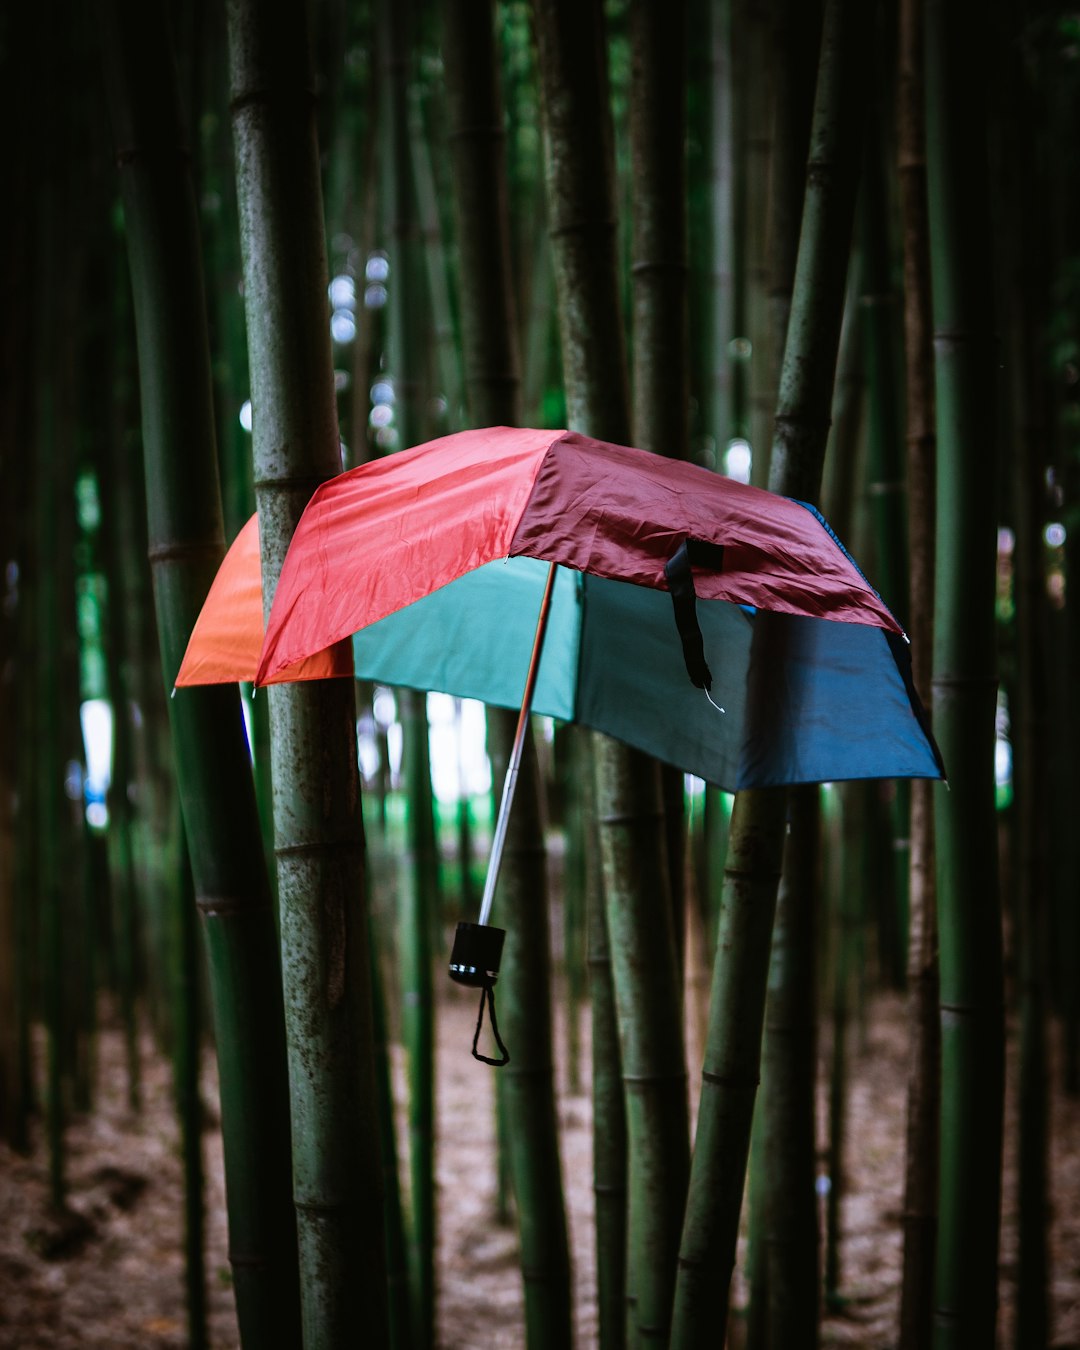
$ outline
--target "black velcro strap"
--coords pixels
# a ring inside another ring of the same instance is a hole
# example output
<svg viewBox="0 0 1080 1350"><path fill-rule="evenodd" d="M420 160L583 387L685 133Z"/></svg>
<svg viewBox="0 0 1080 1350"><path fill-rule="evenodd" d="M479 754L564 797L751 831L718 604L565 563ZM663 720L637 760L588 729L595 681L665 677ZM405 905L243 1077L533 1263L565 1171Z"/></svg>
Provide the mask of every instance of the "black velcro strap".
<svg viewBox="0 0 1080 1350"><path fill-rule="evenodd" d="M703 640L696 613L696 597L691 568L697 566L716 571L721 570L723 563L723 546L688 538L679 547L665 565L664 571L672 597L676 623L683 649L684 660L689 677L694 686L709 691L712 687L712 676L704 655Z"/></svg>
<svg viewBox="0 0 1080 1350"><path fill-rule="evenodd" d="M472 1054L475 1059L494 1067L502 1067L509 1063L510 1057L499 1033L495 1012L494 993L493 983L489 982L482 985L477 1023L472 1046ZM485 1003L487 1003L492 1032L502 1057L498 1059L490 1058L478 1052L478 1044L483 1022Z"/></svg>

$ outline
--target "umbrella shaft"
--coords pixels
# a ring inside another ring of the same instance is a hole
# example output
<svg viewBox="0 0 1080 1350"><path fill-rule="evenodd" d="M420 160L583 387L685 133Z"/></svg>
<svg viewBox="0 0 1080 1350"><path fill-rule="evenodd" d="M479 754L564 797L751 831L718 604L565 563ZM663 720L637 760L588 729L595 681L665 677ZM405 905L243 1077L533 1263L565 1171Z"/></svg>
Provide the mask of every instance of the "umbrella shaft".
<svg viewBox="0 0 1080 1350"><path fill-rule="evenodd" d="M549 615L557 564L551 562L545 585L512 749L505 777L499 811L494 832L479 919L481 925L486 924L490 914L502 859L510 812L516 787L524 743Z"/></svg>

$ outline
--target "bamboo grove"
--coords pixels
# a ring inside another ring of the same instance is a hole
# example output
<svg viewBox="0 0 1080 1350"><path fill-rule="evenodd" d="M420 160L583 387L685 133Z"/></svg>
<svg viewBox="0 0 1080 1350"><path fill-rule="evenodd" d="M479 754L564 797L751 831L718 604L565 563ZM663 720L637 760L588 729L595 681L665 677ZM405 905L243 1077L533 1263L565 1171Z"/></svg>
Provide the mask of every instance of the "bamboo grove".
<svg viewBox="0 0 1080 1350"><path fill-rule="evenodd" d="M9 190L4 214L0 468L0 1168L22 1155L42 1160L54 1213L70 1205L70 1122L95 1113L100 1038L117 1039L131 1118L145 1110L145 1056L171 1057L185 1189L187 1343L207 1346L202 1065L217 1063L236 1325L244 1348L459 1345L441 1319L436 1247L449 1192L438 1175L444 963L454 922L474 909L515 717L490 708L485 730L452 707L456 783L422 695L342 680L169 692L192 627L227 545L257 508L267 612L293 529L315 486L344 468L467 426L560 426L727 473L821 508L912 637L913 674L949 772L946 783L866 781L723 793L605 737L533 719L499 885L496 919L507 931L499 1014L514 1059L496 1075L489 1222L513 1227L524 1301L516 1345L815 1347L852 1298L843 1260L860 1040L878 999L902 1008L908 1065L890 1346L1043 1348L1062 1330L1054 1261L1078 1263L1054 1219L1053 1106L1080 1097L1080 835L1069 825L1080 718L1071 708L1080 644L1080 213L1072 161L1080 94L1080 19L1053 0L604 0L283 0L282 6L49 1L9 9L0 25ZM570 1234L562 1127L567 1089L587 1097L594 1139L588 1286Z"/></svg>

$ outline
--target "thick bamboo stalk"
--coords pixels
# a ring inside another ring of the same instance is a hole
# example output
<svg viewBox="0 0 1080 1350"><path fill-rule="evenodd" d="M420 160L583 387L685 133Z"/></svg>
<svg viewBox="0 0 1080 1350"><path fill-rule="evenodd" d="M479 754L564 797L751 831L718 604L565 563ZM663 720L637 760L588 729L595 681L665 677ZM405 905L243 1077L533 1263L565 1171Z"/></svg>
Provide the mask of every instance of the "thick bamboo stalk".
<svg viewBox="0 0 1080 1350"><path fill-rule="evenodd" d="M687 49L687 0L679 0L663 9L638 0L630 5L631 78L630 119L631 185L635 208L632 220L632 317L633 321L632 426L635 445L678 459L689 458L689 397L686 116ZM680 984L684 970L686 822L682 772L667 765L660 769L674 941Z"/></svg>
<svg viewBox="0 0 1080 1350"><path fill-rule="evenodd" d="M942 1062L940 1205L935 1304L935 1346L992 1346L996 1318L1003 1081L1002 937L996 850L986 845L995 835L994 760L996 696L995 628L997 412L994 395L998 357L994 325L985 89L988 64L980 9L968 0L932 0L926 11L927 157L936 377L938 454L933 712L935 733L949 776L950 791L937 790L936 829L941 978Z"/></svg>
<svg viewBox="0 0 1080 1350"><path fill-rule="evenodd" d="M1047 1020L1050 959L1048 915L1051 887L1048 851L1052 795L1045 766L1054 759L1050 751L1049 612L1045 568L1046 472L1052 457L1048 420L1049 382L1040 354L1040 334L1047 322L1044 297L1050 295L1049 238L1042 215L1022 209L1038 190L1028 147L1039 143L1039 127L1025 73L1013 67L1008 76L1013 112L1005 136L1011 172L1005 174L1005 196L1016 207L1006 214L1002 241L1011 282L1008 295L1012 337L1010 405L1013 447L1011 471L1016 652L1010 698L1013 762L1012 890L1015 904L1019 1014L1017 1105L1018 1264L1014 1342L1018 1350L1044 1350L1050 1340L1051 1217L1049 1185L1050 1073Z"/></svg>
<svg viewBox="0 0 1080 1350"><path fill-rule="evenodd" d="M498 893L500 924L508 930L501 977L502 1028L513 1057L499 1077L500 1108L506 1125L504 1140L516 1205L525 1298L526 1340L530 1348L565 1346L571 1339L570 1259L559 1153L553 1065L548 886L541 787L532 733L525 731L515 805L509 819ZM446 5L443 14L443 41L461 267L461 303L469 418L477 425L514 424L520 420L520 383L515 300L510 271L510 230L501 91L497 71L493 7ZM517 741L514 714L492 709L488 718L497 783Z"/></svg>
<svg viewBox="0 0 1080 1350"><path fill-rule="evenodd" d="M757 1302L762 1302L763 1346L816 1346L819 1257L814 1182L816 981L817 833L816 789L807 788L791 797L790 825L774 927L762 1062L762 1096L755 1125L760 1156L756 1210L759 1259ZM767 386L776 389L786 340L797 259L822 17L820 4L785 3L774 14L773 40L776 59L776 90L767 239L769 334Z"/></svg>
<svg viewBox="0 0 1080 1350"><path fill-rule="evenodd" d="M376 1344L387 1336L386 1258L375 1084L363 838L353 690L348 680L271 688L270 704L274 814L293 1130L293 1179L300 1251L303 1334L306 1349L350 1344L360 1326ZM233 120L252 388L255 479L260 522L264 607L269 607L291 533L313 488L341 468L326 297L327 279L307 16L301 3L270 13L251 0L236 0L227 7Z"/></svg>
<svg viewBox="0 0 1080 1350"><path fill-rule="evenodd" d="M904 270L905 377L909 550L909 624L914 682L927 702L932 670L934 573L935 463L934 390L926 168L923 48L924 25L922 0L900 0L897 125ZM911 1034L909 1050L903 1224L903 1271L900 1308L900 1350L919 1350L931 1340L937 1219L940 1038L932 783L918 780L911 790L908 958L908 1012Z"/></svg>
<svg viewBox="0 0 1080 1350"><path fill-rule="evenodd" d="M785 828L785 798L782 792L745 791L736 795L726 858L724 890L710 996L710 1012L686 1215L684 1223L671 1340L672 1347L722 1344L727 1311L727 1288L731 1279L758 1077L772 924Z"/></svg>
<svg viewBox="0 0 1080 1350"><path fill-rule="evenodd" d="M866 474L876 586L903 625L908 620L908 556L906 487L904 471L901 301L894 284L895 269L891 236L886 124L881 96L875 92L871 101L860 205L860 310L868 388L867 465ZM888 977L896 988L904 987L909 904L908 883L910 864L910 785L903 780L896 782L890 804L892 831L882 832L881 846L888 849L877 906L879 956ZM886 36L878 29L880 43Z"/></svg>
<svg viewBox="0 0 1080 1350"><path fill-rule="evenodd" d="M244 732L235 690L222 687L186 692L169 703L177 775L214 996L229 1212L230 1250L243 1343L268 1345L275 1335L299 1340L295 1226L289 1201L289 1137L281 996L275 932ZM188 637L224 550L195 201L186 162L167 27L160 6L104 5L104 51L119 158L139 346L149 539L154 576L162 668L168 685L180 662Z"/></svg>
<svg viewBox="0 0 1080 1350"><path fill-rule="evenodd" d="M709 1346L724 1332L760 1052L767 966L781 864L785 810L784 793L758 791L738 795L733 816L702 1088L672 1332L672 1347ZM812 502L818 497L835 372L861 150L861 109L864 85L867 9L856 0L833 0L826 6L807 183L791 313L781 378L769 482L771 489Z"/></svg>
<svg viewBox="0 0 1080 1350"><path fill-rule="evenodd" d="M679 984L672 936L658 775L623 746L596 746L598 813L630 1150L629 1287L634 1291L635 1311L628 1335L662 1339L667 1335L680 1218L685 1197L686 1109ZM601 6L591 3L585 13L565 0L538 0L534 7L540 64L548 195L569 425L624 444L629 430L625 348L620 316L610 118L606 87ZM640 999L640 962L653 958L648 1002Z"/></svg>

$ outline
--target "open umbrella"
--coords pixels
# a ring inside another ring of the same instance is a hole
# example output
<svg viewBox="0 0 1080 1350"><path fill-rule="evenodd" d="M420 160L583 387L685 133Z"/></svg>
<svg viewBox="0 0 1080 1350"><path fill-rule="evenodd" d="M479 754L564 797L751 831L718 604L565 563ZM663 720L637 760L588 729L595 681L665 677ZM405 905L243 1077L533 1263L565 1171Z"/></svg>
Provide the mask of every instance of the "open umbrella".
<svg viewBox="0 0 1080 1350"><path fill-rule="evenodd" d="M262 642L258 556L253 524L228 553L192 636L176 685L235 679L265 683L347 672L340 643L353 636L356 674L388 683L443 691L521 710L478 926L480 942L500 932L486 927L528 710L596 728L722 787L733 789L854 778L943 776L943 768L911 680L906 640L890 612L814 508L683 463L563 431L490 428L459 433L360 466L323 483L312 496L291 539ZM457 973L479 984L497 965L498 952L483 950Z"/></svg>
<svg viewBox="0 0 1080 1350"><path fill-rule="evenodd" d="M727 789L870 777L940 777L943 770L910 678L907 644L895 619L815 510L691 465L561 431L493 428L448 436L345 472L317 488L294 533L262 641L258 557L253 522L229 552L193 633L176 684L254 678L258 684L348 671L337 643L353 635L357 675L520 707L543 595L550 585L546 635L537 670L532 710L599 729Z"/></svg>

